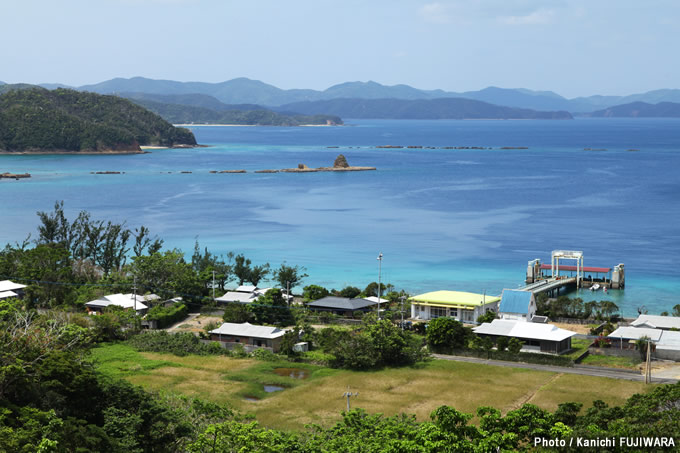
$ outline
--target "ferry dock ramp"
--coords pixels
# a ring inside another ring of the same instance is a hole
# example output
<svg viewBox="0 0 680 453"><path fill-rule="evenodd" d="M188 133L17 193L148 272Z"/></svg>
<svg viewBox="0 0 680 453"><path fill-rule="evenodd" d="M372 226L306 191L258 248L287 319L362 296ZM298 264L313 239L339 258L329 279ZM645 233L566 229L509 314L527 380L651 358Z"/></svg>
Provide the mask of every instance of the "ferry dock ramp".
<svg viewBox="0 0 680 453"><path fill-rule="evenodd" d="M555 250L551 252L551 264L542 264L539 258L528 262L525 286L519 289L531 292L535 295L545 293L552 297L559 295L561 289L587 288L620 289L625 288L625 267L622 262L613 268L599 267L586 267L583 263L583 251ZM576 261L575 265L562 264L561 260Z"/></svg>

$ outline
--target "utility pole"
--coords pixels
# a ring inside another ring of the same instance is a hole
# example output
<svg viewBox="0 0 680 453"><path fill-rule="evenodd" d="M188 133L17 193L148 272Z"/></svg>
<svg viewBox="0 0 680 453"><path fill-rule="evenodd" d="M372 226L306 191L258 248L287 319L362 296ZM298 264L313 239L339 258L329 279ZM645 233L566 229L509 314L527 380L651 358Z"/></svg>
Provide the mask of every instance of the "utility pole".
<svg viewBox="0 0 680 453"><path fill-rule="evenodd" d="M212 296L213 302L215 299L215 270L212 270Z"/></svg>
<svg viewBox="0 0 680 453"><path fill-rule="evenodd" d="M350 398L352 397L356 397L358 396L358 392L352 393L350 390L349 384L347 387L347 391L343 393L343 396L347 398L347 412L351 411L350 410Z"/></svg>
<svg viewBox="0 0 680 453"><path fill-rule="evenodd" d="M645 374L645 384L647 384L651 383L651 340L649 339L648 338L647 343L646 359Z"/></svg>
<svg viewBox="0 0 680 453"><path fill-rule="evenodd" d="M287 281L286 284L286 299L288 306L289 308L290 306L290 298L289 281Z"/></svg>
<svg viewBox="0 0 680 453"><path fill-rule="evenodd" d="M403 295L401 297L400 295L401 305L401 326L402 332L404 329L404 301L406 297L407 296Z"/></svg>
<svg viewBox="0 0 680 453"><path fill-rule="evenodd" d="M134 306L135 314L137 314L137 296L136 292L137 290L136 279L136 275L134 276L133 293L133 302Z"/></svg>
<svg viewBox="0 0 680 453"><path fill-rule="evenodd" d="M380 252L378 257L376 258L379 262L379 270L378 291L378 320L380 320L380 312L381 292L381 267L383 256L384 255Z"/></svg>

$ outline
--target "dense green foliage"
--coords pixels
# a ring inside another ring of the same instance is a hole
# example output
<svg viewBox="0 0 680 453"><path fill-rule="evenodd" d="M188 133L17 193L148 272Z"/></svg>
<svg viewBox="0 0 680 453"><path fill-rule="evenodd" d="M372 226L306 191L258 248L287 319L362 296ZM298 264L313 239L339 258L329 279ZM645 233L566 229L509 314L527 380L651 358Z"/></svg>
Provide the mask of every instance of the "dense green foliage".
<svg viewBox="0 0 680 453"><path fill-rule="evenodd" d="M318 285L308 285L303 288L303 300L305 303L314 301L320 299L329 295L331 293L327 289Z"/></svg>
<svg viewBox="0 0 680 453"><path fill-rule="evenodd" d="M103 379L85 357L89 334L88 329L69 322L57 313L38 314L32 311L16 310L0 319L0 452L53 451L57 452L78 451L140 452L147 451L180 451L211 423L222 422L233 415L229 409L215 404L175 397L150 394L125 382Z"/></svg>
<svg viewBox="0 0 680 453"><path fill-rule="evenodd" d="M188 308L183 303L177 303L171 306L167 307L160 305L151 308L146 315L145 319L149 321L156 321L157 325L156 328L162 329L184 319L188 316Z"/></svg>
<svg viewBox="0 0 680 453"><path fill-rule="evenodd" d="M227 352L222 348L217 344L207 344L200 341L200 339L191 333L187 332L171 334L166 331L148 331L132 337L127 342L140 351L170 353L180 356L185 356L189 354L205 355L222 354Z"/></svg>
<svg viewBox="0 0 680 453"><path fill-rule="evenodd" d="M444 352L456 349L460 349L466 346L468 341L472 336L471 329L464 327L462 323L454 319L442 317L433 320L428 323L426 331L426 336L428 344L433 351L438 352Z"/></svg>
<svg viewBox="0 0 680 453"><path fill-rule="evenodd" d="M333 115L313 114L303 115L292 113L280 113L265 109L251 110L216 110L203 107L174 104L167 104L149 100L133 99L134 102L156 113L173 124L225 124L248 125L285 126L316 125L324 125L328 124L337 125L344 124L339 116Z"/></svg>
<svg viewBox="0 0 680 453"><path fill-rule="evenodd" d="M364 316L361 327L353 330L326 328L319 331L314 335L314 347L318 346L324 352L330 354L333 358L329 364L334 367L362 370L386 366L399 366L412 365L426 359L428 354L423 350L421 340L417 337L408 332L403 331L390 321L385 319L379 320L372 314Z"/></svg>
<svg viewBox="0 0 680 453"><path fill-rule="evenodd" d="M195 138L189 130L175 127L157 115L127 100L117 97L59 89L51 91L36 87L35 88L8 90L0 95L0 150L11 151L128 151L139 150L139 145L196 145Z"/></svg>
<svg viewBox="0 0 680 453"><path fill-rule="evenodd" d="M614 302L608 300L583 302L582 298L570 298L566 296L561 296L555 299L548 299L545 295L541 295L537 300L537 314L547 316L551 318L558 318L562 317L567 318L590 319L606 320L615 321L620 317L619 308Z"/></svg>

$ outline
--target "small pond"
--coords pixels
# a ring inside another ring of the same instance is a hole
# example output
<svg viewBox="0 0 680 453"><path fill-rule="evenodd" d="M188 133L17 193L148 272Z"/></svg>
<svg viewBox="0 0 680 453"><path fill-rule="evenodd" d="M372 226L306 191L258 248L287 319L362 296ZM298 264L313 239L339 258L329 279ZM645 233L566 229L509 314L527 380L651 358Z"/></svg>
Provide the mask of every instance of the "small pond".
<svg viewBox="0 0 680 453"><path fill-rule="evenodd" d="M270 393L284 390L284 387L273 385L264 385L263 387L265 392Z"/></svg>
<svg viewBox="0 0 680 453"><path fill-rule="evenodd" d="M276 368L272 371L280 376L289 377L295 379L305 379L309 377L309 371L304 369L298 368Z"/></svg>

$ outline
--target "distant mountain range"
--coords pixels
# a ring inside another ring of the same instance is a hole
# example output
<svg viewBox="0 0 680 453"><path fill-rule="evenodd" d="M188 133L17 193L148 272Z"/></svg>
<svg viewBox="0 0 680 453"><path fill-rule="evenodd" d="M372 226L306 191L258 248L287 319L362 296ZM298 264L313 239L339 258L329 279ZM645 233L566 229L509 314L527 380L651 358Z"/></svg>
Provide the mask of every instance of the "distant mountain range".
<svg viewBox="0 0 680 453"><path fill-rule="evenodd" d="M343 98L321 101L291 103L280 107L281 110L298 112L306 114L317 112L348 118L367 119L535 119L572 119L572 115L565 111L540 111L500 106L471 99L455 98L443 98L418 100L384 99L347 99Z"/></svg>
<svg viewBox="0 0 680 453"><path fill-rule="evenodd" d="M533 110L504 107L473 100L457 98L440 98L429 100L373 99L348 99L344 98L321 101L310 101L287 104L271 108L286 117L279 118L265 107L254 104L225 104L208 95L162 95L139 93L121 93L120 96L125 97L153 111L172 123L190 123L259 124L256 119L272 125L325 124L342 124L340 117L351 118L418 119L571 119L569 112L541 112Z"/></svg>
<svg viewBox="0 0 680 453"><path fill-rule="evenodd" d="M406 85L385 86L375 82L349 82L336 85L322 91L307 89L284 90L260 81L244 78L240 78L218 83L190 82L182 82L135 77L130 79L118 78L96 84L81 86L76 89L104 94L139 93L162 95L187 95L201 94L211 96L225 104L256 104L264 106L277 106L308 101L318 101L336 99L395 99L408 100L450 98L459 98L472 99L502 106L548 111L566 110L572 113L585 113L605 109L613 106L635 102L645 102L655 104L661 102L680 102L680 89L664 89L626 96L592 96L567 99L551 91L534 91L526 89L512 89L489 87L478 91L456 92L449 92L441 90L422 90ZM62 86L58 84L44 84L48 88Z"/></svg>
<svg viewBox="0 0 680 453"><path fill-rule="evenodd" d="M680 118L680 103L670 102L661 102L657 104L651 104L643 102L634 102L628 104L620 105L597 111L591 113L585 116L596 117L645 117L649 118L656 117Z"/></svg>

